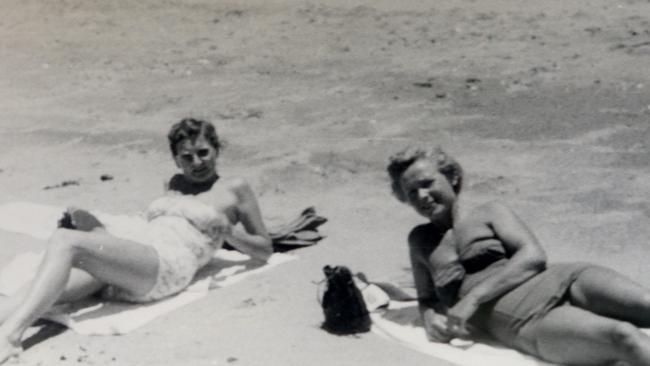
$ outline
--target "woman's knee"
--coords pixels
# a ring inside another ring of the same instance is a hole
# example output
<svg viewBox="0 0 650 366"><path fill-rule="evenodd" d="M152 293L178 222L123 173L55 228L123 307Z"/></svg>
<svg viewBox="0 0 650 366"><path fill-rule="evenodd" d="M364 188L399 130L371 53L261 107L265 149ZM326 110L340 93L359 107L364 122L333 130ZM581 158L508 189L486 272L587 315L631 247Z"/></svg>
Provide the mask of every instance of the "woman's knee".
<svg viewBox="0 0 650 366"><path fill-rule="evenodd" d="M80 237L81 236L79 232L73 230L63 229L57 229L50 238L47 248L48 255L55 255L76 256L79 250L82 241Z"/></svg>

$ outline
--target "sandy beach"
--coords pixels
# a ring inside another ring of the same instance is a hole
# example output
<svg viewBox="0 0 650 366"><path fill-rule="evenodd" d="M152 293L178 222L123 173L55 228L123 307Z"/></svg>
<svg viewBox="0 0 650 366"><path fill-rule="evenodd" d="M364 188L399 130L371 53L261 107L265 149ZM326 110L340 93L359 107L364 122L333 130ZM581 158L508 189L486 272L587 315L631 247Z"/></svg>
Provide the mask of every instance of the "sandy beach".
<svg viewBox="0 0 650 366"><path fill-rule="evenodd" d="M5 0L0 5L0 136L0 202L25 201L62 206L73 205L112 213L137 212L162 193L164 180L176 171L165 140L169 126L181 118L191 116L213 121L226 142L218 167L223 176L243 176L253 185L268 225L285 222L309 205L330 220L320 230L328 237L315 246L296 251L299 259L210 294L125 336L88 338L65 330L30 347L20 358L27 365L448 365L370 334L337 338L319 329L323 316L315 295L324 265L345 265L375 280L402 281L410 276L405 237L411 227L423 220L391 196L385 167L388 156L408 144L440 145L461 161L467 173L462 202L465 208L492 200L504 200L529 223L546 248L550 261L588 261L608 265L648 285L650 168L650 73L650 4L646 1L559 1L453 0L444 2L367 0L300 1L296 0L193 1ZM41 242L23 235L1 233L0 265L17 253L42 246Z"/></svg>

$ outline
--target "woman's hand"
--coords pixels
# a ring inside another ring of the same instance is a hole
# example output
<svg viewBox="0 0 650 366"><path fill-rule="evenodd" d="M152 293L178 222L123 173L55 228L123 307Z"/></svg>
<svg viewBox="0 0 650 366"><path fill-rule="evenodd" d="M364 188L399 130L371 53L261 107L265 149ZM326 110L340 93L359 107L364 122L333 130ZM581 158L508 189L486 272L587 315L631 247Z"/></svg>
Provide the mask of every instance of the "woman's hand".
<svg viewBox="0 0 650 366"><path fill-rule="evenodd" d="M215 211L214 216L210 219L200 224L201 231L206 235L211 238L220 238L227 239L232 235L233 231L233 226L225 215Z"/></svg>
<svg viewBox="0 0 650 366"><path fill-rule="evenodd" d="M447 311L447 322L446 327L447 331L455 337L462 338L468 337L470 333L467 328L467 322L472 315L476 312L479 306L479 302L472 297L467 296L462 298L451 308Z"/></svg>
<svg viewBox="0 0 650 366"><path fill-rule="evenodd" d="M447 343L455 336L447 330L447 318L443 315L437 313L432 309L428 309L422 313L423 322L426 334L429 341L436 342Z"/></svg>

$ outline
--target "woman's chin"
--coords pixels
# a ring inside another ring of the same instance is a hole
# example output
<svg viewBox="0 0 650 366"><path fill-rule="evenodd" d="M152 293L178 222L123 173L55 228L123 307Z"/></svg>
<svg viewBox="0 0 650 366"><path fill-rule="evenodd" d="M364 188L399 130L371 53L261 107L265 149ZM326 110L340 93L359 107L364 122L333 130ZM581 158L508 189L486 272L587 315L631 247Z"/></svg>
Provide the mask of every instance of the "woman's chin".
<svg viewBox="0 0 650 366"><path fill-rule="evenodd" d="M432 223L441 223L449 221L449 219L448 210L445 210L445 209L441 207L430 211L425 215L424 216L428 218Z"/></svg>

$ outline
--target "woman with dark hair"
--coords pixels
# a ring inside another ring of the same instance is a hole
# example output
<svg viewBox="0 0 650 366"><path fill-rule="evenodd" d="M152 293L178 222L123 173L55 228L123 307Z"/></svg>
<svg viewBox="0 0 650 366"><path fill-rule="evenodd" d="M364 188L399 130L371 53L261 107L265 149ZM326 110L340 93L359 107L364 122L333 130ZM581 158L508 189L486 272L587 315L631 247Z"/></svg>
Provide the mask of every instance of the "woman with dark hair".
<svg viewBox="0 0 650 366"><path fill-rule="evenodd" d="M218 176L216 163L221 146L214 126L208 122L192 119L184 119L172 126L168 138L173 159L181 172L170 179L166 195L152 202L145 213L146 222L138 234L110 232L95 218L86 211L69 209L61 221L62 227L56 230L49 240L44 258L33 282L11 297L0 298L0 364L21 351L21 339L25 330L55 303L76 301L100 292L104 298L134 302L150 302L178 293L188 286L197 270L209 262L214 252L226 241L236 249L261 261L266 261L272 253L271 240L263 222L257 200L249 184L241 178L224 180Z"/></svg>
<svg viewBox="0 0 650 366"><path fill-rule="evenodd" d="M650 326L650 291L613 270L592 264L582 263L547 264L544 250L527 226L511 209L501 203L491 202L475 208L462 218L458 213L458 196L462 188L463 172L461 166L441 150L409 148L391 157L387 170L391 178L393 193L399 200L408 204L419 214L427 219L428 223L417 226L410 232L408 239L410 254L421 314L427 336L431 341L442 342L470 336L469 329L477 329L491 336L505 345L548 361L564 364L593 365L621 362L631 365L650 365L650 338L638 328Z"/></svg>

